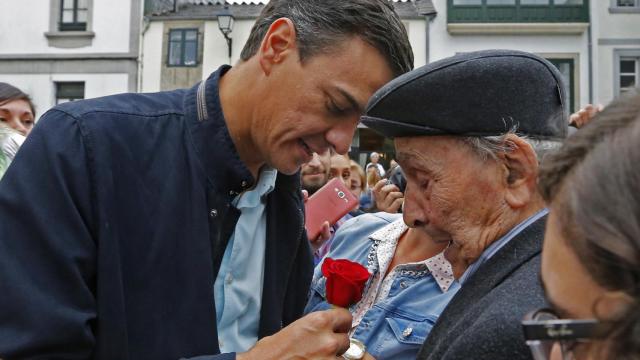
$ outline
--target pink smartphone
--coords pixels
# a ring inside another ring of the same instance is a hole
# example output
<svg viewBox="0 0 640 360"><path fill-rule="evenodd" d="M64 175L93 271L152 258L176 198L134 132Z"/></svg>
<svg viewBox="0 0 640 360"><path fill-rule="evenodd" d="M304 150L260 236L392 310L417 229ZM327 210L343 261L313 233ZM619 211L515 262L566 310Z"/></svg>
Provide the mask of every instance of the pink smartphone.
<svg viewBox="0 0 640 360"><path fill-rule="evenodd" d="M327 220L331 226L337 222L337 221L350 211L354 209L359 205L359 201L338 177L332 179L308 199L305 205L305 225L309 239L316 239L321 232L322 224Z"/></svg>

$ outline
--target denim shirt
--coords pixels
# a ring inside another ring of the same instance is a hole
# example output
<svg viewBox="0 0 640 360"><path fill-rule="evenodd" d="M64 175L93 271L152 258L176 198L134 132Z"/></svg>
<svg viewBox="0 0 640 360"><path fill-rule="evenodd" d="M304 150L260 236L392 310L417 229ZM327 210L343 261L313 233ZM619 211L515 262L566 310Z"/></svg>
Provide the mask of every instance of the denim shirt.
<svg viewBox="0 0 640 360"><path fill-rule="evenodd" d="M445 293L428 269L421 271L399 271L392 281L386 297L379 297L358 322L351 335L365 344L367 352L377 359L415 359L420 348L440 314L460 287L454 280ZM361 215L343 224L335 236L331 252L327 256L336 259L348 259L359 263L368 268L372 275L365 288L365 294L378 270L376 249L384 239L375 239L375 234L379 234L397 221L402 221L402 214L377 213ZM305 313L329 309L330 305L326 301L326 279L322 276L321 263L316 266ZM360 302L349 309L352 314L356 313Z"/></svg>

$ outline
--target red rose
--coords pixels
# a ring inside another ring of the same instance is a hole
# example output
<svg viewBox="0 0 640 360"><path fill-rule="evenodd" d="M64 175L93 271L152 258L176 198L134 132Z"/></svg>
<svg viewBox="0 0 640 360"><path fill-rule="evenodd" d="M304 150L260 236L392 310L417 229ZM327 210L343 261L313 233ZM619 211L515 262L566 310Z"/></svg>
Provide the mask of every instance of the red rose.
<svg viewBox="0 0 640 360"><path fill-rule="evenodd" d="M322 272L326 279L326 298L329 303L337 307L347 308L351 305L361 300L364 287L370 275L367 269L361 264L344 259L335 260L330 258L325 258L321 268Z"/></svg>

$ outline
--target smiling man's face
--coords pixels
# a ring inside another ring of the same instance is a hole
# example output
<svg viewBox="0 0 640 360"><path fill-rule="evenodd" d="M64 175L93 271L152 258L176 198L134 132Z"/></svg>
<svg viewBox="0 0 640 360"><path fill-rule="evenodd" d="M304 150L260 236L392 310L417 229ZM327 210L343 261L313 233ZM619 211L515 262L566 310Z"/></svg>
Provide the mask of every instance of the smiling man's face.
<svg viewBox="0 0 640 360"><path fill-rule="evenodd" d="M392 73L387 63L378 50L357 37L345 39L327 53L313 56L301 63L297 56L288 56L267 76L268 88L257 112L252 127L253 141L266 162L281 172L292 175L305 163L311 162L314 152L321 154L332 148L338 153L346 153L352 141L353 136L363 110L370 96L379 88L392 79Z"/></svg>

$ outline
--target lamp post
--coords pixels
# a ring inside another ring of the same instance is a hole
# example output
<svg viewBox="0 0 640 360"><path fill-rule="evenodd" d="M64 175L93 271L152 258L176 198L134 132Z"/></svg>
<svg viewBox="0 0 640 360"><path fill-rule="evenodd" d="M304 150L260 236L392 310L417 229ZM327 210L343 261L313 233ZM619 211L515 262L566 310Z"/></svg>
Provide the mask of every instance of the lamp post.
<svg viewBox="0 0 640 360"><path fill-rule="evenodd" d="M225 4L223 10L217 15L217 19L219 28L226 40L228 48L229 59L231 63L232 51L232 38L229 37L229 34L232 32L234 23L234 17L229 9L228 5L225 0Z"/></svg>

